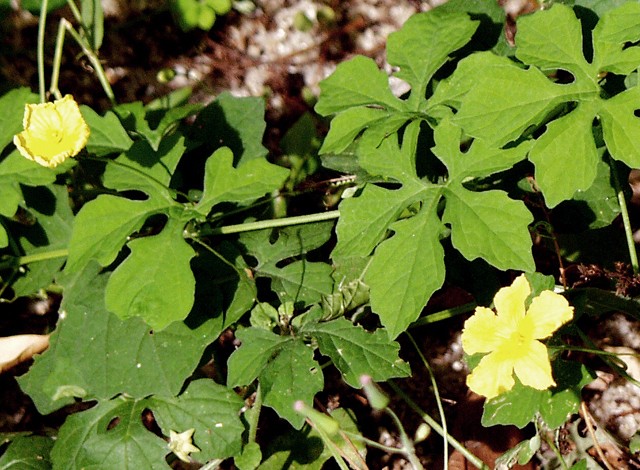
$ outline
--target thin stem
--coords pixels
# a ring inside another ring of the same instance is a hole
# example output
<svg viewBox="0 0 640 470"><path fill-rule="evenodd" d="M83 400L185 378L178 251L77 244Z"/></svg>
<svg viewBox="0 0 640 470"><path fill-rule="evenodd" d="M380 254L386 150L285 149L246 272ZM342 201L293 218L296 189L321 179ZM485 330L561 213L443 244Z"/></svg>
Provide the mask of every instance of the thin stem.
<svg viewBox="0 0 640 470"><path fill-rule="evenodd" d="M359 441L367 445L367 446L375 448L391 454L404 454L404 450L396 447L387 446L378 442L361 435L347 431L341 430L342 433L350 439Z"/></svg>
<svg viewBox="0 0 640 470"><path fill-rule="evenodd" d="M554 453L555 454L563 469L564 470L568 470L569 468L566 463L563 457L556 444L552 440L548 438L546 434L545 433L542 437Z"/></svg>
<svg viewBox="0 0 640 470"><path fill-rule="evenodd" d="M607 469L610 470L614 470L604 454L600 445L596 438L595 431L593 425L591 421L591 416L588 410L584 401L582 401L580 409L582 414L589 434L594 444L594 446L598 455Z"/></svg>
<svg viewBox="0 0 640 470"><path fill-rule="evenodd" d="M250 414L246 415L249 426L248 437L248 443L252 443L256 441L257 432L258 428L258 423L263 402L263 399L261 391L260 384L258 383L254 401Z"/></svg>
<svg viewBox="0 0 640 470"><path fill-rule="evenodd" d="M429 363L418 346L418 345L412 335L407 330L406 334L422 362L429 374L440 418L442 425L443 433L448 435L447 423L437 383L432 369ZM446 439L443 439L444 443L444 448L443 452L444 458L444 470L448 470L448 462L449 458L448 449L448 444Z"/></svg>
<svg viewBox="0 0 640 470"><path fill-rule="evenodd" d="M0 270L46 260L58 258L62 258L68 256L68 249L59 249L35 254L18 257L11 257L4 261L0 262Z"/></svg>
<svg viewBox="0 0 640 470"><path fill-rule="evenodd" d="M58 28L53 64L50 86L50 92L53 93L57 100L62 98L58 85L63 46L65 37L65 27L63 23L64 19L61 19Z"/></svg>
<svg viewBox="0 0 640 470"><path fill-rule="evenodd" d="M388 407L384 409L388 415L392 418L400 434L400 439L402 443L405 457L408 459L414 470L423 470L424 468L420 462L415 452L415 448L412 440L408 436L405 431L401 421L395 413Z"/></svg>
<svg viewBox="0 0 640 470"><path fill-rule="evenodd" d="M116 106L115 96L101 64L96 53L89 45L86 39L81 37L80 35L66 19L62 19L61 22L67 32L68 32L81 48L83 52L87 57L92 65L100 83L104 91L112 105Z"/></svg>
<svg viewBox="0 0 640 470"><path fill-rule="evenodd" d="M616 191L622 217L627 244L630 257L630 260L634 274L638 274L640 270L637 253L633 236L633 232L630 221L624 193L620 183L618 175L616 171L614 162L610 158L610 165L613 178L614 189Z"/></svg>
<svg viewBox="0 0 640 470"><path fill-rule="evenodd" d="M308 425L316 430L320 435L324 443L334 459L341 470L350 470L344 460L351 461L323 429L319 426L316 426L307 416L306 421Z"/></svg>
<svg viewBox="0 0 640 470"><path fill-rule="evenodd" d="M241 269L236 266L211 247L202 241L197 238L188 236L184 238L186 238L191 240L195 243L201 246L215 256L221 261L228 266L237 273L240 279L244 280L243 273Z"/></svg>
<svg viewBox="0 0 640 470"><path fill-rule="evenodd" d="M44 104L46 100L45 91L44 64L44 41L46 20L48 5L48 0L42 0L41 10L40 12L37 45L37 56L38 70L39 88L40 102Z"/></svg>
<svg viewBox="0 0 640 470"><path fill-rule="evenodd" d="M416 403L393 382L389 380L389 384L394 390L416 413L420 415L424 422L427 424L439 434L447 439L450 445L460 452L465 458L468 461L477 468L481 470L490 470L490 468L480 459L473 454L451 435L445 432L438 422L420 408Z"/></svg>
<svg viewBox="0 0 640 470"><path fill-rule="evenodd" d="M68 256L68 249L60 249L24 256L19 258L18 261L20 265L30 264L30 263L48 260L50 259L61 258Z"/></svg>
<svg viewBox="0 0 640 470"><path fill-rule="evenodd" d="M198 236L223 235L272 228L282 227L329 220L335 219L339 217L339 211L335 210L326 212L278 219L274 219L226 226L209 229L204 229L198 232Z"/></svg>
<svg viewBox="0 0 640 470"><path fill-rule="evenodd" d="M459 306L447 309L427 315L427 316L420 318L411 324L410 327L411 328L422 326L451 318L458 315L466 313L471 311L477 307L477 303L471 302Z"/></svg>
<svg viewBox="0 0 640 470"><path fill-rule="evenodd" d="M67 4L69 7L76 21L80 24L82 24L82 17L80 12L76 4L71 0L67 0Z"/></svg>

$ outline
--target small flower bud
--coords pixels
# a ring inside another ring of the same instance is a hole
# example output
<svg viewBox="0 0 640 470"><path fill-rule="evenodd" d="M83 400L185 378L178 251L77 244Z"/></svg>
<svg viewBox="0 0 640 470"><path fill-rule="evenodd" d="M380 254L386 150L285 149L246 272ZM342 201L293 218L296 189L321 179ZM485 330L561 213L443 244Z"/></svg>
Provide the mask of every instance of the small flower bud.
<svg viewBox="0 0 640 470"><path fill-rule="evenodd" d="M362 375L360 378L360 382L368 399L369 403L373 409L378 410L384 410L389 405L390 399L371 378L370 376L366 375Z"/></svg>
<svg viewBox="0 0 640 470"><path fill-rule="evenodd" d="M307 418L317 427L329 435L334 435L338 433L340 427L338 422L333 418L310 407L300 400L299 400L294 403L294 410Z"/></svg>

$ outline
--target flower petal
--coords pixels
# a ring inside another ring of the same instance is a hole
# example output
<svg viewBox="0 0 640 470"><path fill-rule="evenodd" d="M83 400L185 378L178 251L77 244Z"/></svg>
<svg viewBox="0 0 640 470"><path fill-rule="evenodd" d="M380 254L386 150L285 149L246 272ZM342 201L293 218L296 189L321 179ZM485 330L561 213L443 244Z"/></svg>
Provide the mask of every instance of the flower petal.
<svg viewBox="0 0 640 470"><path fill-rule="evenodd" d="M490 353L481 359L480 363L467 377L466 384L473 391L488 398L494 397L509 390L514 386L515 382L513 378L513 364L510 360L495 353Z"/></svg>
<svg viewBox="0 0 640 470"><path fill-rule="evenodd" d="M556 384L552 376L550 361L546 346L538 341L533 341L525 346L518 358L514 360L514 369L517 376L524 385L540 390L545 390Z"/></svg>
<svg viewBox="0 0 640 470"><path fill-rule="evenodd" d="M52 168L63 162L69 157L77 155L87 143L90 131L82 116L78 106L70 94L52 103L32 104L26 104L23 122L25 130L14 136L14 143L21 154L26 158L48 167Z"/></svg>
<svg viewBox="0 0 640 470"><path fill-rule="evenodd" d="M525 276L521 275L515 279L511 286L501 288L496 294L494 298L494 303L498 316L514 330L516 329L518 323L525 315L525 302L531 291L530 286Z"/></svg>
<svg viewBox="0 0 640 470"><path fill-rule="evenodd" d="M483 307L477 307L473 316L466 320L461 337L463 349L467 354L471 354L494 351L501 343L502 338L497 334L501 326L495 313L490 309Z"/></svg>
<svg viewBox="0 0 640 470"><path fill-rule="evenodd" d="M527 323L530 323L532 330L533 338L538 339L543 339L548 337L561 326L573 318L573 309L564 297L551 291L543 291L541 294L533 299L527 312Z"/></svg>

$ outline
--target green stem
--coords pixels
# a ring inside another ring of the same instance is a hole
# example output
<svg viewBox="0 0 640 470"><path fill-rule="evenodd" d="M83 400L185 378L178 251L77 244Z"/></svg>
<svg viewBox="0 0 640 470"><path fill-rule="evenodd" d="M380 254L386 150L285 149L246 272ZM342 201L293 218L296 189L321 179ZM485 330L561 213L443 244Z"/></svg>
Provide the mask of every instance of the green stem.
<svg viewBox="0 0 640 470"><path fill-rule="evenodd" d="M45 92L44 69L44 41L46 20L48 5L48 0L42 0L41 10L39 19L39 23L37 43L37 58L38 70L39 88L40 102L45 103L46 99Z"/></svg>
<svg viewBox="0 0 640 470"><path fill-rule="evenodd" d="M45 261L51 259L62 258L68 256L68 249L60 249L19 257L11 257L4 261L0 262L0 270L19 266L41 261Z"/></svg>
<svg viewBox="0 0 640 470"><path fill-rule="evenodd" d="M197 234L198 236L207 235L223 235L276 227L287 226L326 220L334 219L339 216L339 210L324 213L270 220L221 227ZM59 258L68 256L68 249L61 249L41 253L19 257L13 257L0 263L0 269L4 269L50 259ZM232 264L210 247L199 240L194 236L188 236L188 238L200 244L210 251L216 256L238 272L238 268ZM116 163L112 161L109 163Z"/></svg>
<svg viewBox="0 0 640 470"><path fill-rule="evenodd" d="M568 470L569 468L566 463L561 453L558 448L552 440L548 438L546 434L545 433L542 437L552 450L556 456L556 457L560 463L563 469L564 470Z"/></svg>
<svg viewBox="0 0 640 470"><path fill-rule="evenodd" d="M59 24L56 42L50 86L50 92L53 93L56 98L61 100L62 96L58 86L63 46L65 37L65 27L63 23L63 19L61 19Z"/></svg>
<svg viewBox="0 0 640 470"><path fill-rule="evenodd" d="M469 312L476 308L478 306L474 301L469 303L465 304L455 307L430 314L417 320L410 325L410 329L411 328L422 326L451 318L455 316Z"/></svg>
<svg viewBox="0 0 640 470"><path fill-rule="evenodd" d="M403 454L405 450L395 447L387 446L378 442L361 435L344 430L341 430L341 434L342 433L352 440L356 440L361 442L365 444L370 447L376 448L385 452L392 454Z"/></svg>
<svg viewBox="0 0 640 470"><path fill-rule="evenodd" d="M633 236L633 232L630 221L624 193L620 183L618 175L615 168L615 164L611 158L610 160L610 164L614 187L617 194L618 201L622 217L626 239L632 267L634 274L638 274L640 270L637 253Z"/></svg>
<svg viewBox="0 0 640 470"><path fill-rule="evenodd" d="M76 4L71 0L67 0L67 4L69 7L76 21L80 24L82 24L82 17L80 12Z"/></svg>
<svg viewBox="0 0 640 470"><path fill-rule="evenodd" d="M252 406L250 412L245 414L249 426L248 437L248 443L252 443L256 441L257 432L258 428L258 423L263 402L263 399L261 391L260 384L258 384L253 405Z"/></svg>
<svg viewBox="0 0 640 470"><path fill-rule="evenodd" d="M405 431L401 421L395 413L388 407L384 409L388 415L392 418L400 434L400 439L402 443L404 454L407 459L412 466L414 470L423 470L424 468L418 458L415 452L415 448L412 441L408 436Z"/></svg>
<svg viewBox="0 0 640 470"><path fill-rule="evenodd" d="M468 461L477 468L481 470L490 470L490 468L481 460L473 454L451 435L445 432L438 422L425 412L405 393L393 382L389 380L389 384L394 390L414 411L420 415L423 421L443 437L446 438L450 445L460 452L465 458Z"/></svg>
<svg viewBox="0 0 640 470"><path fill-rule="evenodd" d="M90 47L85 38L82 38L69 22L65 19L61 19L61 24L77 43L81 48L83 52L87 57L92 65L100 83L104 91L112 105L116 106L115 96L103 68L95 51Z"/></svg>
<svg viewBox="0 0 640 470"><path fill-rule="evenodd" d="M440 418L442 425L443 433L448 435L447 423L437 383L433 371L412 335L407 330L406 334L414 347L415 350L423 363L429 374ZM443 452L444 458L444 470L448 470L448 462L449 458L448 449L448 444L446 439L444 439L444 448Z"/></svg>
<svg viewBox="0 0 640 470"><path fill-rule="evenodd" d="M329 220L335 219L339 217L339 211L335 210L326 212L278 219L274 219L226 226L209 229L204 229L198 232L197 236L224 235L264 229L282 227Z"/></svg>

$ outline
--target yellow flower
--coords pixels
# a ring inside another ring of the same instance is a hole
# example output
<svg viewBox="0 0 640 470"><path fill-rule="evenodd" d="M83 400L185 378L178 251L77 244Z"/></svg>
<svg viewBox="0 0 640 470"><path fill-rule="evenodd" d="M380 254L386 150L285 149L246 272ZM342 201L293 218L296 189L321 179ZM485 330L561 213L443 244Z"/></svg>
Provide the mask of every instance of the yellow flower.
<svg viewBox="0 0 640 470"><path fill-rule="evenodd" d="M554 385L547 348L539 340L547 338L562 325L573 318L573 309L564 297L551 291L544 291L532 300L527 311L524 303L531 292L530 286L525 276L521 274L511 286L500 289L493 300L497 314L485 307L478 307L473 315L465 323L462 335L462 344L466 354L488 353L467 378L467 386L475 392L488 398L494 397L511 389L515 382L513 376L514 372L522 384L542 391Z"/></svg>
<svg viewBox="0 0 640 470"><path fill-rule="evenodd" d="M170 430L170 439L167 447L182 461L188 463L190 462L189 454L195 452L200 452L200 449L193 445L192 439L195 429L192 428L180 433Z"/></svg>
<svg viewBox="0 0 640 470"><path fill-rule="evenodd" d="M24 131L14 136L13 142L24 157L46 167L54 168L68 158L77 155L87 143L90 131L80 112L78 105L70 94L52 103L32 104L26 104L23 120Z"/></svg>

